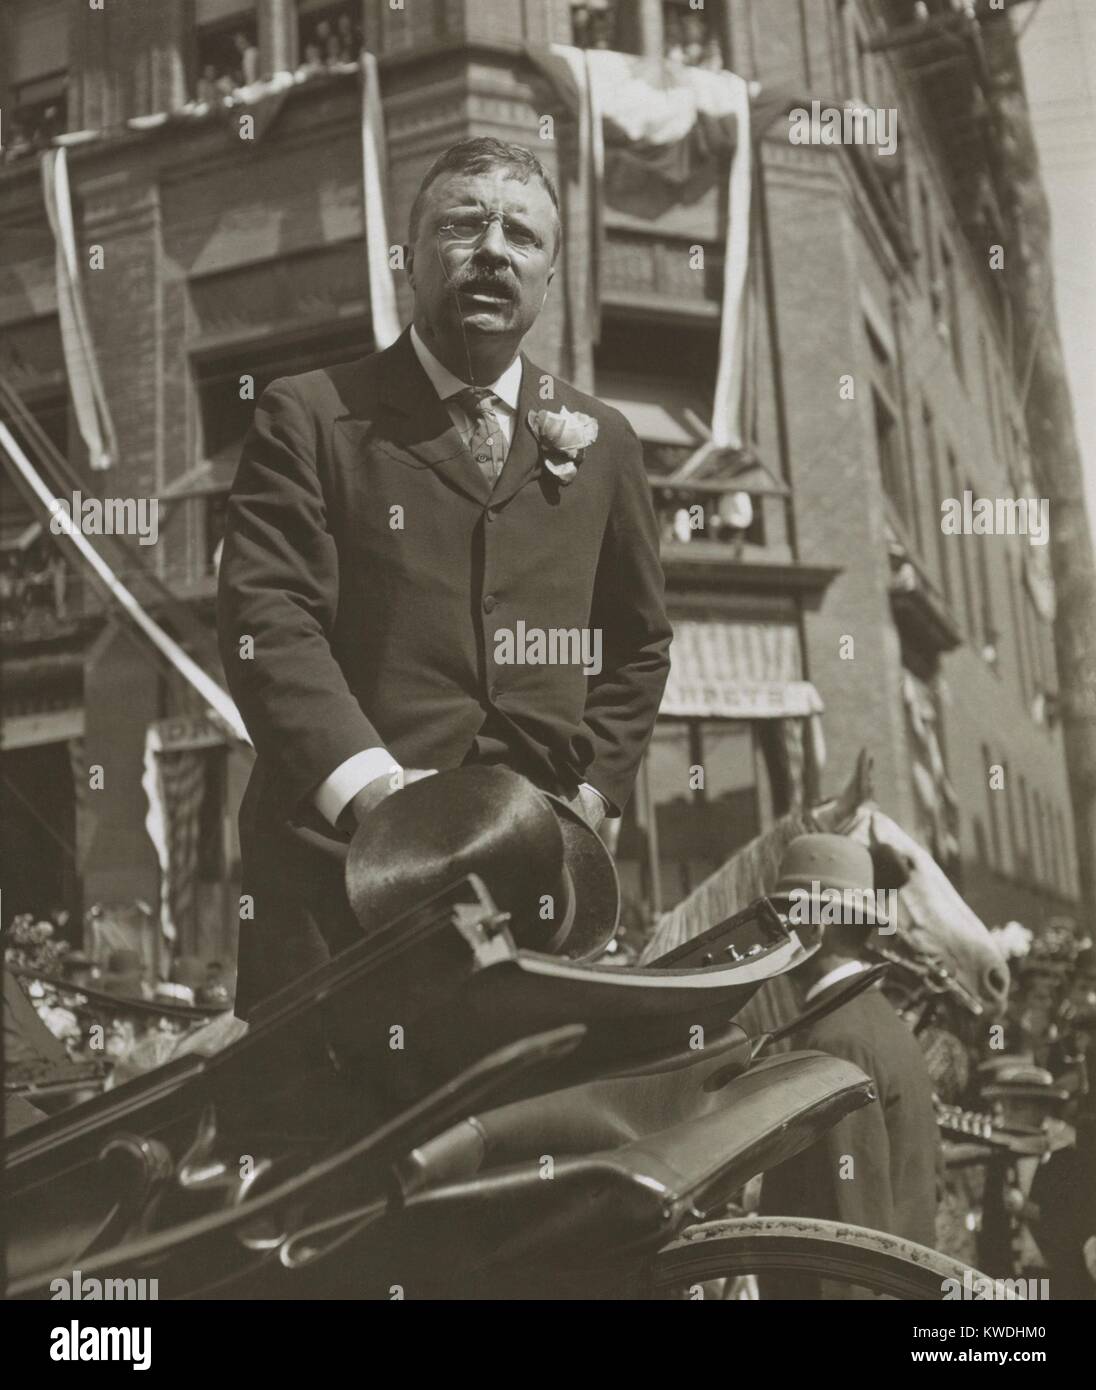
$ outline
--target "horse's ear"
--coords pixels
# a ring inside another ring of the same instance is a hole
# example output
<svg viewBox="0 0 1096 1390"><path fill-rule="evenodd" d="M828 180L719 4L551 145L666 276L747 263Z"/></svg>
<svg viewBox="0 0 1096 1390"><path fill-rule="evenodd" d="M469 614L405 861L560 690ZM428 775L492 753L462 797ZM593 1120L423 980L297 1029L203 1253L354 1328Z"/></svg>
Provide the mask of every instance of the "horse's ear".
<svg viewBox="0 0 1096 1390"><path fill-rule="evenodd" d="M873 787L872 774L872 759L867 749L862 749L858 756L855 768L848 782L832 803L828 803L826 820L832 823L833 828L843 827L852 819L861 805L871 799Z"/></svg>

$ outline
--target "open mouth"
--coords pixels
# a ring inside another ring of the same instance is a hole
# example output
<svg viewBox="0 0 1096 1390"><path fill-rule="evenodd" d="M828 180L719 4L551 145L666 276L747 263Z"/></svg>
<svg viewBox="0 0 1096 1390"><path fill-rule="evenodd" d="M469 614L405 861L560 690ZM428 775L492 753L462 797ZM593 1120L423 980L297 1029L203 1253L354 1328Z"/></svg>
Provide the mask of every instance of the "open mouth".
<svg viewBox="0 0 1096 1390"><path fill-rule="evenodd" d="M493 306L510 303L513 297L512 293L505 287L495 284L472 283L460 287L459 294L464 298L477 303Z"/></svg>

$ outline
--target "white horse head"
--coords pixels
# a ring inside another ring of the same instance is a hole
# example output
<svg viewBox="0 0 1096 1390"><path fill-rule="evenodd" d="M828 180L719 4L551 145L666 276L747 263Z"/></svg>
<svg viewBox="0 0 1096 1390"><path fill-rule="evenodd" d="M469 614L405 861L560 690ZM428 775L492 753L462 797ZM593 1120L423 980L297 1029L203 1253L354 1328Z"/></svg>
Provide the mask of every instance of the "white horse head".
<svg viewBox="0 0 1096 1390"><path fill-rule="evenodd" d="M897 925L899 935L923 958L941 966L980 1002L990 1019L1003 1014L1009 989L1009 970L985 925L963 899L930 852L889 817L871 800L871 760L865 751L860 754L854 774L841 796L817 810L814 817L825 829L849 835L871 851L879 887L881 872L898 886L899 919Z"/></svg>
<svg viewBox="0 0 1096 1390"><path fill-rule="evenodd" d="M898 886L897 936L920 956L943 967L992 1019L1003 1013L1009 985L1009 971L984 924L962 898L930 853L880 810L872 800L871 758L864 750L860 755L850 780L838 797L817 807L810 813L792 812L733 855L683 901L664 915L640 959L645 964L717 923L774 887L785 849L795 836L818 830L849 835L870 849L876 869L877 886Z"/></svg>
<svg viewBox="0 0 1096 1390"><path fill-rule="evenodd" d="M878 864L881 850L892 863L897 862L904 878L898 892L898 932L920 956L945 968L970 994L976 996L990 1018L1000 1017L1006 1007L1009 985L1009 970L984 923L966 903L931 853L870 801L861 806L846 833L869 849Z"/></svg>

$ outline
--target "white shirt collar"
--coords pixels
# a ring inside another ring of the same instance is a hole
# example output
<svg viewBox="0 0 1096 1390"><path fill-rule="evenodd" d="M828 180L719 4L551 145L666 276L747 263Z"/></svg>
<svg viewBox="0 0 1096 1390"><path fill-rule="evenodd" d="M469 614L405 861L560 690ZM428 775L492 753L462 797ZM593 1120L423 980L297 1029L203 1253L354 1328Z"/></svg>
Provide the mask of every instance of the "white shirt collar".
<svg viewBox="0 0 1096 1390"><path fill-rule="evenodd" d="M442 401L470 385L452 373L430 350L423 341L413 324L410 330L411 344L420 363ZM514 360L489 388L500 401L516 413L522 378L522 362L519 354Z"/></svg>
<svg viewBox="0 0 1096 1390"><path fill-rule="evenodd" d="M831 986L839 981L852 976L869 968L867 964L861 961L849 960L828 972L806 991L805 1002L809 1002Z"/></svg>

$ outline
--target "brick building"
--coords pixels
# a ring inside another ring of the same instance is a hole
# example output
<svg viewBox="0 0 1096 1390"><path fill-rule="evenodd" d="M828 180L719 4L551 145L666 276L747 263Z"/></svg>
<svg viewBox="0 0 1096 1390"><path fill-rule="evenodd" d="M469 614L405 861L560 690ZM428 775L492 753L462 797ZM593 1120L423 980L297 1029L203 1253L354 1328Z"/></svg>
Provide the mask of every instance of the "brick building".
<svg viewBox="0 0 1096 1390"><path fill-rule="evenodd" d="M940 500L1030 493L1022 404L1027 345L1011 341L1006 271L990 269L1002 202L982 100L977 31L943 0L922 32L907 0L609 1L407 0L398 4L277 0L114 0L101 12L78 0L13 0L0 11L0 97L6 153L0 167L0 411L28 453L67 460L88 495L160 499L160 538L147 552L125 551L120 569L162 596L162 620L187 644L192 621L210 626L220 515L255 397L271 378L358 355L374 346L364 244L361 43L378 58L386 135L388 228L398 242L419 177L441 148L468 134L492 134L532 146L561 182L569 253L528 346L532 358L623 408L645 444L660 519L677 645L668 699L617 846L623 883L637 913L667 906L819 777L816 691L827 753L821 789L836 791L864 745L874 754L877 799L937 852L985 920L1039 922L1069 909L1077 888L1041 556L1022 536L943 536ZM47 528L6 472L2 568L13 603L3 631L5 824L18 864L8 881L8 911L158 898L165 854L185 863L177 948L205 955L231 949L236 811L247 762L196 719L201 707L56 556ZM744 444L699 472L674 477L704 441L716 381L727 208L725 167L716 158L674 197L590 201L577 162L576 118L526 50L558 43L672 58L711 72L726 68L755 83ZM111 468L91 472L72 400L39 151L67 131L72 203L88 322L118 450ZM897 153L790 141L789 105L853 101L899 112ZM188 804L184 825L173 802L159 855L146 828L149 724L159 727L161 780ZM589 287L591 209L600 207L596 336L576 309ZM87 792L89 767L104 768L104 786ZM410 302L396 274L403 322Z"/></svg>

